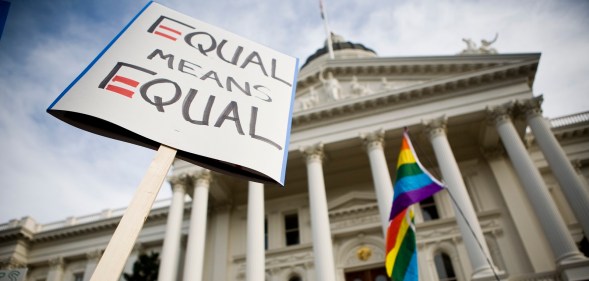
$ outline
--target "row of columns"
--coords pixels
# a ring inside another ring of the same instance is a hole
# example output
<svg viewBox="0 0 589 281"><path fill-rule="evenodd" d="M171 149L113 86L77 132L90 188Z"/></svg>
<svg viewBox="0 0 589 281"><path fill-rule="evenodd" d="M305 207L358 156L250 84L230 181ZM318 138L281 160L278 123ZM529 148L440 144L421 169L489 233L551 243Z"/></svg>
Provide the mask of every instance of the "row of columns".
<svg viewBox="0 0 589 281"><path fill-rule="evenodd" d="M538 217L541 228L546 236L557 265L562 265L585 259L578 250L545 184L539 171L534 164L515 128L511 119L511 115L514 109L523 109L528 123L542 151L553 171L555 177L560 178L566 177L577 178L579 185L569 185L565 182L561 183L561 188L565 194L574 194L580 197L572 200L567 197L569 203L573 209L578 221L582 226L587 223L588 217L575 202L589 202L589 196L586 189L580 183L579 176L575 173L571 163L553 135L548 124L540 113L540 98L517 104L508 104L497 107L489 111L490 120L496 128L501 140L528 197L534 211ZM572 173L562 172L570 169L564 169L554 166L569 166ZM560 159L554 158L555 154L561 154ZM588 205L581 208L587 210Z"/></svg>
<svg viewBox="0 0 589 281"><path fill-rule="evenodd" d="M211 176L210 170L203 170L189 175L183 174L170 177L173 195L167 222L161 258L158 281L177 281L177 273L181 244L181 232L184 209L184 198L187 192L186 186L194 186L192 201L189 231L183 275L183 280L190 280L199 281L203 279L203 271L206 234L208 199ZM246 270L247 280L264 280L265 272L265 257L264 236L259 234L264 234L264 201L263 184L250 182L248 188L248 214L247 237L247 266Z"/></svg>
<svg viewBox="0 0 589 281"><path fill-rule="evenodd" d="M183 275L183 280L189 280L200 281L203 277L204 256L206 237L206 232L208 201L209 188L211 180L211 175L209 170L204 169L189 175L182 174L170 178L173 194L166 227L166 232L163 245L158 279L161 281L177 281L178 262L180 254L181 244L181 232L184 209L184 198L187 192L187 186L193 186L191 211L188 240L187 244Z"/></svg>
<svg viewBox="0 0 589 281"><path fill-rule="evenodd" d="M546 187L538 170L531 159L510 118L512 104L489 110L489 119L495 127L520 179L555 256L555 263L560 265L584 259L575 244ZM489 261L490 253L457 163L446 135L446 118L426 120L424 124L438 162L444 180L453 199L457 222L472 266L472 279L484 278L494 275L494 265ZM300 149L305 156L307 171L316 280L335 281L335 267L324 176L322 167L325 156L322 143ZM545 119L541 117L540 106L541 100L533 99L517 105L526 113L527 121L533 133L586 235L589 229L589 195L558 142L554 137ZM202 281L206 228L208 192L210 182L210 174L206 169L196 175L192 175L194 188L190 226L183 280ZM246 275L248 281L265 280L264 238L264 196L262 184L250 182L248 192ZM392 182L384 152L384 130L359 135L364 143L369 160L384 235L388 226L388 219L393 196ZM187 176L171 178L173 195L162 255L159 281L176 280L176 271L180 250L181 225Z"/></svg>

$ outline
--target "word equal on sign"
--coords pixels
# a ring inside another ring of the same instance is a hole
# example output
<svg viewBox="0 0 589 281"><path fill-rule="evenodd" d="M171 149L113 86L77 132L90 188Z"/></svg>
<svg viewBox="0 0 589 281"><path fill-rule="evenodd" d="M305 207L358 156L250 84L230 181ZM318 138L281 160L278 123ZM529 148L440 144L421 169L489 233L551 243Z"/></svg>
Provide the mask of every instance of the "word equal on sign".
<svg viewBox="0 0 589 281"><path fill-rule="evenodd" d="M173 41L175 41L183 34L180 31L167 25L162 24L162 21L166 20L174 24L179 24L186 27L193 28L192 26L186 24L171 18L165 16L161 16L148 30L148 32L158 35Z"/></svg>

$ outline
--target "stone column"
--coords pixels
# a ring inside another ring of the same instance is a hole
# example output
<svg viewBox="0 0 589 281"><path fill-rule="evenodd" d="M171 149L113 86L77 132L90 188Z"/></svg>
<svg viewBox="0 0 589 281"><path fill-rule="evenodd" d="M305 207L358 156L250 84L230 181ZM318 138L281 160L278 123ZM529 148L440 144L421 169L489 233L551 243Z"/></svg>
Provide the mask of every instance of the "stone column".
<svg viewBox="0 0 589 281"><path fill-rule="evenodd" d="M335 270L332 241L327 203L325 185L322 164L324 156L322 143L301 149L305 156L307 169L311 219L312 234L313 240L313 250L315 262L316 276L315 280L328 281L335 281Z"/></svg>
<svg viewBox="0 0 589 281"><path fill-rule="evenodd" d="M210 171L204 169L190 176L194 183L194 191L192 201L192 206L189 231L184 268L183 280L197 281L201 281L203 277L203 271L205 247L207 218L208 205L209 187L211 179Z"/></svg>
<svg viewBox="0 0 589 281"><path fill-rule="evenodd" d="M247 229L246 276L246 281L256 281L265 279L265 257L264 234L264 185L256 182L249 182L248 191Z"/></svg>
<svg viewBox="0 0 589 281"><path fill-rule="evenodd" d="M158 279L160 281L176 281L177 279L178 264L180 249L181 232L184 210L184 198L186 194L186 189L188 182L187 175L178 175L170 178L169 180L172 190L172 201L169 210L162 250L160 258L160 263Z"/></svg>
<svg viewBox="0 0 589 281"><path fill-rule="evenodd" d="M555 261L558 265L565 263L572 262L582 259L582 255L578 250L554 202L550 196L549 192L538 170L529 155L511 120L510 115L512 108L511 104L497 107L489 111L491 120L493 121L505 148L510 158L532 206L537 216L543 231L546 236L554 255Z"/></svg>
<svg viewBox="0 0 589 281"><path fill-rule="evenodd" d="M451 196L456 200L456 204L452 204L455 212L457 222L472 266L472 271L471 278L475 279L488 277L494 275L492 265L486 259L491 259L485 239L473 206L470 200L459 168L446 135L446 117L436 119L425 122L427 132L433 147L444 181Z"/></svg>
<svg viewBox="0 0 589 281"><path fill-rule="evenodd" d="M380 130L375 132L359 135L362 139L369 158L372 176L377 199L382 228L384 237L386 237L386 234L389 223L389 218L393 197L393 186L390 174L388 168L384 151L384 130Z"/></svg>
<svg viewBox="0 0 589 281"><path fill-rule="evenodd" d="M584 232L585 237L589 237L589 193L586 187L581 180L580 176L576 173L575 169L569 160L566 154L553 134L547 120L542 117L541 105L542 101L542 96L525 101L521 105L525 112L527 122L534 136L562 190Z"/></svg>
<svg viewBox="0 0 589 281"><path fill-rule="evenodd" d="M64 265L64 259L61 257L57 257L49 260L49 267L50 267L49 271L47 275L47 281L62 281L63 277Z"/></svg>
<svg viewBox="0 0 589 281"><path fill-rule="evenodd" d="M87 261L87 263L84 272L84 281L89 281L93 273L96 268L101 256L102 256L103 251L101 250L95 250L86 253Z"/></svg>
<svg viewBox="0 0 589 281"><path fill-rule="evenodd" d="M230 238L230 225L232 205L228 202L224 203L221 203L214 208L215 215L214 218L214 237L207 238L207 244L211 245L211 239L212 241L213 256L212 261L212 276L210 280L227 280L228 271L226 270L227 266L229 253L228 253L231 246L228 242ZM210 262L206 263L210 265Z"/></svg>

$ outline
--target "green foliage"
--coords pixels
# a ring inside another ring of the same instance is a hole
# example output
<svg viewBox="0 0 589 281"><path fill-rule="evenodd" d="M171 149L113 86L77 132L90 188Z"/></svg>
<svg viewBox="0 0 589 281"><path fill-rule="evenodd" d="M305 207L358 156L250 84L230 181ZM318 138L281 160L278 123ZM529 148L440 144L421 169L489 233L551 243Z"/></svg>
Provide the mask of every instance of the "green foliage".
<svg viewBox="0 0 589 281"><path fill-rule="evenodd" d="M152 251L149 255L145 254L141 254L138 259L133 265L133 269L131 274L124 273L123 276L126 281L157 281L159 270L159 253L154 252Z"/></svg>

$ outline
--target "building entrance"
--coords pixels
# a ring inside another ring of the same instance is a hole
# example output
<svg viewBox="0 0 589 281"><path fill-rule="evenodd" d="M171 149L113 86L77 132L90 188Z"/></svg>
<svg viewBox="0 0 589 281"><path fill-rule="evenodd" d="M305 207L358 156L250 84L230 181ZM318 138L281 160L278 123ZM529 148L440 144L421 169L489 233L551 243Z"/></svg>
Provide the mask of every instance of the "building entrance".
<svg viewBox="0 0 589 281"><path fill-rule="evenodd" d="M348 281L385 281L389 280L387 277L385 267L381 267L379 268L375 268L358 271L351 272L347 272L345 275L345 280Z"/></svg>

